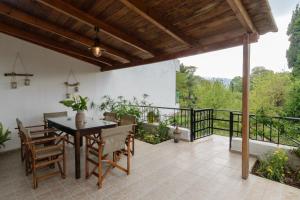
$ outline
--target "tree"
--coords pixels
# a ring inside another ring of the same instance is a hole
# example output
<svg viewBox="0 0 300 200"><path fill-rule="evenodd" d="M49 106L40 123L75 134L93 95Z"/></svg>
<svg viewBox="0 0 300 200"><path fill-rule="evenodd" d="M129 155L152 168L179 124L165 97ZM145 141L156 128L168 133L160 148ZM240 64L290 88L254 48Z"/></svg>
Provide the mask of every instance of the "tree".
<svg viewBox="0 0 300 200"><path fill-rule="evenodd" d="M299 78L300 76L300 9L299 5L297 5L295 10L294 10L290 24L289 23L287 34L289 37L290 44L289 49L288 49L286 54L289 68L292 69L293 76L296 78Z"/></svg>
<svg viewBox="0 0 300 200"><path fill-rule="evenodd" d="M238 76L237 76L233 78L230 83L230 88L232 92L242 92L242 77Z"/></svg>
<svg viewBox="0 0 300 200"><path fill-rule="evenodd" d="M197 80L196 76L194 76L194 73L196 69L194 66L184 66L182 63L180 66L180 70L176 75L176 88L179 93L179 102L181 107L194 107L196 103L197 99L197 98L195 94L195 88Z"/></svg>
<svg viewBox="0 0 300 200"><path fill-rule="evenodd" d="M292 18L290 23L288 27L287 35L289 36L290 45L288 50L287 51L286 55L288 63L289 68L292 69L292 78L293 82L292 87L289 93L289 100L287 104L286 109L287 114L291 116L300 117L300 103L299 99L300 93L300 9L299 5L297 5L295 10L294 10Z"/></svg>

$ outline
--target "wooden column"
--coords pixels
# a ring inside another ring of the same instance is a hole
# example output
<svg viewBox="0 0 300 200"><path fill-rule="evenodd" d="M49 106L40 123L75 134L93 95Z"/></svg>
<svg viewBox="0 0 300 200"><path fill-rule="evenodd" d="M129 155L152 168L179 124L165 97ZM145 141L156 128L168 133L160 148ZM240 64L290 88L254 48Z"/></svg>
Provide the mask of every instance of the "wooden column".
<svg viewBox="0 0 300 200"><path fill-rule="evenodd" d="M249 38L249 34L245 34L243 40L243 86L242 107L242 177L243 179L247 179L249 175L249 89L250 81L249 77L250 69L250 49Z"/></svg>

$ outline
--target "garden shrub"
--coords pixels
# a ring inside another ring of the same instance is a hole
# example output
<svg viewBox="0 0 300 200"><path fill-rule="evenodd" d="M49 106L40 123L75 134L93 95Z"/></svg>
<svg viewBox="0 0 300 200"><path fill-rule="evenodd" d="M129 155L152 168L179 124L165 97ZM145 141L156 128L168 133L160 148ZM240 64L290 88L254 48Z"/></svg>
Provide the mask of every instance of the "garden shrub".
<svg viewBox="0 0 300 200"><path fill-rule="evenodd" d="M280 182L284 182L285 176L285 168L287 164L288 158L287 153L283 150L276 150L271 154L267 155L266 158L260 161L260 164L257 171L258 174L269 179Z"/></svg>

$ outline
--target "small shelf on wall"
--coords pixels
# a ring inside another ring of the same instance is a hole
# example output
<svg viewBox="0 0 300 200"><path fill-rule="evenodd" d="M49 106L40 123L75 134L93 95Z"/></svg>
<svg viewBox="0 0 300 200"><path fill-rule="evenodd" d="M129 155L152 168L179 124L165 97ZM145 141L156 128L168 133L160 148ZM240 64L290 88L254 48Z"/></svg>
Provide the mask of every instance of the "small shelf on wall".
<svg viewBox="0 0 300 200"><path fill-rule="evenodd" d="M22 73L24 74L20 73L15 73L11 72L13 73L5 73L4 76L21 76L30 77L35 76L33 74L29 74L25 73L26 74Z"/></svg>

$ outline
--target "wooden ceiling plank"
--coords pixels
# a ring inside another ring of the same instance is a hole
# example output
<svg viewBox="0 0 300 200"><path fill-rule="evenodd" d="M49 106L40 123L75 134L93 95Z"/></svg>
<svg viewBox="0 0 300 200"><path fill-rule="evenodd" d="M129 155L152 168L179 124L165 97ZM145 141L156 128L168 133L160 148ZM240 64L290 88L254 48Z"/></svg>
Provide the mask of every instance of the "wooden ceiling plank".
<svg viewBox="0 0 300 200"><path fill-rule="evenodd" d="M136 66L141 65L149 64L166 60L176 59L182 57L213 51L219 50L236 46L243 44L243 35L240 35L240 36L233 38L228 41L228 39L207 45L203 46L199 45L189 49L178 52L168 54L164 54L160 56L155 57L133 63L126 64L122 64L118 66L114 66L113 70L114 69L119 69ZM251 33L253 34L250 34L250 42L253 43L258 41L259 35L255 33Z"/></svg>
<svg viewBox="0 0 300 200"><path fill-rule="evenodd" d="M248 33L257 33L257 30L250 17L247 11L243 5L241 1L242 0L227 0L227 2L235 14L237 18Z"/></svg>
<svg viewBox="0 0 300 200"><path fill-rule="evenodd" d="M30 25L34 26L38 28L58 35L83 45L89 47L94 44L94 41L89 38L68 30L52 23L46 21L30 15L26 13L11 6L7 5L3 3L0 3L0 14L2 14L14 19ZM126 60L131 61L138 59L139 58L134 58L126 53L123 52L113 48L107 45L101 44L100 43L101 48L105 49L106 51L105 52L112 55L119 57Z"/></svg>
<svg viewBox="0 0 300 200"><path fill-rule="evenodd" d="M0 32L19 38L36 44L59 52L79 57L83 57L89 60L89 61L93 61L94 64L97 63L97 65L102 67L104 65L110 66L111 67L112 65L116 65L116 63L111 64L109 60L103 58L99 59L87 54L84 52L70 47L62 44L53 40L51 40L42 36L25 31L0 22Z"/></svg>
<svg viewBox="0 0 300 200"><path fill-rule="evenodd" d="M119 40L140 50L144 52L149 53L153 55L157 54L153 49L146 45L142 42L127 34L104 22L86 13L63 1L59 0L35 0L55 10L84 23L92 27L97 26L101 29L101 31Z"/></svg>
<svg viewBox="0 0 300 200"><path fill-rule="evenodd" d="M192 46L194 42L189 39L188 37L183 34L172 25L171 24L171 23L166 21L159 13L147 8L142 4L140 0L120 0L124 5L144 18L163 31L178 41L188 46Z"/></svg>

